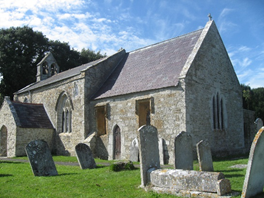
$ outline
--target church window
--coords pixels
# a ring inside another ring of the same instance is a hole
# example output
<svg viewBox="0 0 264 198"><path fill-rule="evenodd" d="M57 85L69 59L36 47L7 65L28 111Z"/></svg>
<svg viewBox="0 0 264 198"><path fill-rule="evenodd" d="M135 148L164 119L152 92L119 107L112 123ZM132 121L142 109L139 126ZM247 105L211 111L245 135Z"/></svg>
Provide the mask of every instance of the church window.
<svg viewBox="0 0 264 198"><path fill-rule="evenodd" d="M72 132L72 111L73 109L70 98L68 97L66 93L62 93L64 94L61 94L58 100L56 108L57 110L57 121L58 119L57 126L57 131L60 132L66 133Z"/></svg>
<svg viewBox="0 0 264 198"><path fill-rule="evenodd" d="M220 97L219 93L217 93L214 97L213 95L212 103L212 107L213 111L212 112L213 128L216 130L223 130L224 128L224 109L223 98Z"/></svg>
<svg viewBox="0 0 264 198"><path fill-rule="evenodd" d="M102 105L104 106L96 106L96 116L97 132L98 136L104 135L107 134L106 127L106 117L107 113L106 109L106 105Z"/></svg>

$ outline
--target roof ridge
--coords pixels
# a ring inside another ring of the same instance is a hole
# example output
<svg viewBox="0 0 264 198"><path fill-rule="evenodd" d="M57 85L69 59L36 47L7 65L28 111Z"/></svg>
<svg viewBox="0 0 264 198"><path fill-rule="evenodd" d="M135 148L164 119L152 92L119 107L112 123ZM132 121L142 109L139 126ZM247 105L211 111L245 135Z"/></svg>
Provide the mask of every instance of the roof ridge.
<svg viewBox="0 0 264 198"><path fill-rule="evenodd" d="M195 33L204 29L205 28L201 28L201 29L196 30L185 34L174 37L166 40L162 41L152 44L149 45L144 47L139 48L129 52L129 54L139 51L150 48L151 47L153 47L164 43L169 42L173 40L178 39L185 36Z"/></svg>
<svg viewBox="0 0 264 198"><path fill-rule="evenodd" d="M29 105L38 106L43 106L43 104L41 103L28 103L17 101L11 101L11 103L16 104L28 105L29 107Z"/></svg>

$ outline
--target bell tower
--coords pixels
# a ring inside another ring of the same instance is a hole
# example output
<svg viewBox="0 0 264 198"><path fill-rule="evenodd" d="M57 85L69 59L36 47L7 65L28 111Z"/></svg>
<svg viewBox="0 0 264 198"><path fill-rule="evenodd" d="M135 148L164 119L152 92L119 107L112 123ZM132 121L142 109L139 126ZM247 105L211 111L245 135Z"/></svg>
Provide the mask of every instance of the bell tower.
<svg viewBox="0 0 264 198"><path fill-rule="evenodd" d="M37 70L36 81L38 82L42 80L44 80L58 73L59 73L59 67L54 57L51 52L48 52L43 59L39 62L37 66Z"/></svg>

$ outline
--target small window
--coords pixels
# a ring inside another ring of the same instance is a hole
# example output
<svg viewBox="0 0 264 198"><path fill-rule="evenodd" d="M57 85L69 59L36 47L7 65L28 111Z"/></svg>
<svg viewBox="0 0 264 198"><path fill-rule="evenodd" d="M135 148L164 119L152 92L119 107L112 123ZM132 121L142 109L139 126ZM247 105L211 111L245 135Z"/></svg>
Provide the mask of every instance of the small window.
<svg viewBox="0 0 264 198"><path fill-rule="evenodd" d="M223 130L224 128L224 113L223 100L220 96L218 92L212 99L212 106L213 110L212 112L213 128L216 130Z"/></svg>
<svg viewBox="0 0 264 198"><path fill-rule="evenodd" d="M107 134L106 129L106 106L97 106L96 109L96 116L97 128L97 132L98 136L104 135Z"/></svg>

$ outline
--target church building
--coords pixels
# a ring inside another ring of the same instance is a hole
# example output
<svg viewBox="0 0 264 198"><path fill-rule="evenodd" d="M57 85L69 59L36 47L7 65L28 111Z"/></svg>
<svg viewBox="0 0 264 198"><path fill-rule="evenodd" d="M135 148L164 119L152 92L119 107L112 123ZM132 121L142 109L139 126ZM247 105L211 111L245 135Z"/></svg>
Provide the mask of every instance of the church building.
<svg viewBox="0 0 264 198"><path fill-rule="evenodd" d="M149 123L157 128L163 155L161 159L162 163L173 163L174 157L174 138L182 131L188 132L192 135L193 147L201 140L207 140L211 146L212 154L223 153L231 154L243 150L245 146L243 109L242 104L242 93L239 82L227 52L214 21L210 19L203 29L129 52L122 49L112 55L63 72L59 73L59 66L51 53L47 54L37 66L36 82L29 85L14 93L14 102L6 97L0 111L1 146L0 153L9 157L25 155L24 147L32 140L41 139L47 141L53 153L60 155L75 155L75 146L79 143L88 143L95 156L104 159L129 159L131 143L136 141L138 128Z"/></svg>

